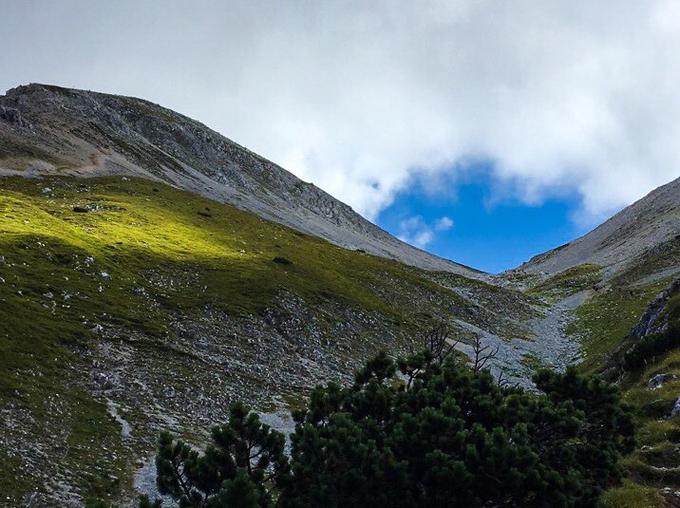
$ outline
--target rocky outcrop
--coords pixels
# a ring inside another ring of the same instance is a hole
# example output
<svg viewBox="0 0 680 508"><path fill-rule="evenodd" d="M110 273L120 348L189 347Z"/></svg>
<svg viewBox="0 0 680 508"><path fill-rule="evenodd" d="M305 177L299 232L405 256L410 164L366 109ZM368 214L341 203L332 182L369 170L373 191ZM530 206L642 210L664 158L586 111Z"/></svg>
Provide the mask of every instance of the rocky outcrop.
<svg viewBox="0 0 680 508"><path fill-rule="evenodd" d="M23 119L21 114L18 109L2 106L0 106L0 120L13 124L17 125L19 127L25 127L27 126Z"/></svg>
<svg viewBox="0 0 680 508"><path fill-rule="evenodd" d="M649 335L663 332L667 329L668 323L668 316L665 312L671 298L680 293L680 279L677 279L664 289L649 306L639 321L631 331L630 338L634 340L638 340Z"/></svg>
<svg viewBox="0 0 680 508"><path fill-rule="evenodd" d="M655 375L648 381L647 386L650 390L654 390L662 387L665 383L673 380L677 378L675 374L670 373L662 373Z"/></svg>
<svg viewBox="0 0 680 508"><path fill-rule="evenodd" d="M670 414L670 418L674 418L680 415L680 397L678 397L672 409Z"/></svg>

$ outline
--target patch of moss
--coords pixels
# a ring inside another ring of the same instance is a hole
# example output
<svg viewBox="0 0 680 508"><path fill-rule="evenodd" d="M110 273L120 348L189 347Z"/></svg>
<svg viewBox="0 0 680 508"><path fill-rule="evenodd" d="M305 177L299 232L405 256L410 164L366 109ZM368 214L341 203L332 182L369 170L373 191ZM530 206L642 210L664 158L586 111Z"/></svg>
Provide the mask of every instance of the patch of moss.
<svg viewBox="0 0 680 508"><path fill-rule="evenodd" d="M535 285L529 289L528 293L534 295L546 297L550 299L562 298L579 292L583 290L592 288L601 281L601 273L602 267L594 264L581 264L558 273L547 279Z"/></svg>
<svg viewBox="0 0 680 508"><path fill-rule="evenodd" d="M620 487L609 490L603 494L600 503L603 508L663 508L665 505L664 499L660 494L658 488L645 486L634 482L630 480L626 480Z"/></svg>
<svg viewBox="0 0 680 508"><path fill-rule="evenodd" d="M580 367L586 372L592 372L603 366L610 353L622 342L639 319L648 305L668 282L664 280L642 287L615 286L601 291L595 294L575 311L575 319L567 327L566 332L571 335L581 340L585 353L585 358Z"/></svg>

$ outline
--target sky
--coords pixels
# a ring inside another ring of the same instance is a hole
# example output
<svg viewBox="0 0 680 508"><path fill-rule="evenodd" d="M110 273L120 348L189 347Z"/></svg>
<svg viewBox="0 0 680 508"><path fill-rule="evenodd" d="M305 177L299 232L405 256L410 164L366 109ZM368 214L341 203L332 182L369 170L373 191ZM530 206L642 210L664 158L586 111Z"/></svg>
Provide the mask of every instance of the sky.
<svg viewBox="0 0 680 508"><path fill-rule="evenodd" d="M513 0L352 1L286 0L207 1L0 0L0 91L33 81L142 97L192 117L279 164L351 205L357 212L417 246L485 270L499 271L577 236L656 187L680 176L680 2L673 0Z"/></svg>
<svg viewBox="0 0 680 508"><path fill-rule="evenodd" d="M492 273L496 273L519 265L534 255L561 245L587 232L589 228L573 218L578 209L578 197L574 194L548 198L539 205L526 205L513 196L500 199L488 168L478 168L475 172L434 192L425 188L426 182L414 178L407 189L399 193L394 201L378 215L378 223L401 239L443 257Z"/></svg>

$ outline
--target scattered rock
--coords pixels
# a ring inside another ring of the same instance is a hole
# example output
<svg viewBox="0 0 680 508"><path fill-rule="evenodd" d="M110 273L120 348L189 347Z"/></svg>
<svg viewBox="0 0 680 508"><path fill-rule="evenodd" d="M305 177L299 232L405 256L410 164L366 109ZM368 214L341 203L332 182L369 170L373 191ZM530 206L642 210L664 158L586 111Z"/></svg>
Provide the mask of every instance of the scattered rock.
<svg viewBox="0 0 680 508"><path fill-rule="evenodd" d="M654 376L649 380L647 385L649 389L656 389L661 387L665 383L678 377L674 374L670 374L662 373Z"/></svg>
<svg viewBox="0 0 680 508"><path fill-rule="evenodd" d="M670 414L670 418L673 418L679 415L680 415L680 397L678 397Z"/></svg>
<svg viewBox="0 0 680 508"><path fill-rule="evenodd" d="M203 217L206 217L209 218L213 216L209 213L204 211L198 211L197 214Z"/></svg>
<svg viewBox="0 0 680 508"><path fill-rule="evenodd" d="M96 383L104 390L109 390L113 388L114 384L109 376L102 372L98 372L94 377Z"/></svg>
<svg viewBox="0 0 680 508"><path fill-rule="evenodd" d="M666 502L666 506L670 508L680 508L680 491L675 490L669 487L666 487L662 489L661 488L660 493L664 498Z"/></svg>

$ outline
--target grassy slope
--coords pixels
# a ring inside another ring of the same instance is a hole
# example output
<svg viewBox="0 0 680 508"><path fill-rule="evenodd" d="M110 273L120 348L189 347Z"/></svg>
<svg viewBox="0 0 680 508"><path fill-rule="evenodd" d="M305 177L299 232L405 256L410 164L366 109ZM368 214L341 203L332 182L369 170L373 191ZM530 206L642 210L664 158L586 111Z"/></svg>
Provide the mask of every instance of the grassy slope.
<svg viewBox="0 0 680 508"><path fill-rule="evenodd" d="M48 455L58 453L57 472L64 479L78 478L77 486L85 496L115 497L129 482L133 458L120 447L119 425L108 416L105 404L81 389L84 374L75 368L77 353L97 345L96 325L113 323L129 329L142 329L150 347L161 349L168 333L166 313L177 310L189 313L208 306L241 315L260 312L284 287L309 303L329 301L381 313L397 326L408 327L409 315L421 309L393 283L398 281L433 301L443 301L463 314L475 314L463 298L424 276L420 271L389 260L346 250L228 206L146 180L113 178L85 179L56 178L36 180L5 178L0 180L0 278L0 407L8 410L14 420L2 431L10 442L18 436L37 443L53 434ZM1 451L0 491L16 504L34 481L21 473L26 450ZM73 207L89 207L90 213L77 213ZM152 298L139 298L140 289Z"/></svg>
<svg viewBox="0 0 680 508"><path fill-rule="evenodd" d="M651 508L664 506L659 488L668 486L680 489L680 455L676 452L680 441L680 419L667 420L667 416L680 391L680 382L674 380L658 390L647 389L647 382L654 375L660 373L674 373L680 377L680 351L672 351L659 361L641 372L629 373L621 383L625 400L635 409L638 428L638 448L623 464L628 478L621 487L607 491L602 504L607 507ZM680 263L680 247L676 242L668 242L649 254L623 273L618 275L577 309L575 318L566 331L581 340L586 353L581 367L584 372L595 373L604 367L613 351L624 346L626 338L649 304L670 281L669 277L658 278L650 276ZM570 279L556 286L549 279L550 291L559 291L562 286L568 290L574 285ZM579 270L582 275L589 270ZM559 275L552 279L564 278Z"/></svg>
<svg viewBox="0 0 680 508"><path fill-rule="evenodd" d="M82 373L73 372L75 350L92 347L98 338L91 330L97 323L112 322L144 330L152 348L161 347L166 333L165 312L178 309L190 311L209 304L234 314L258 313L284 287L311 303L329 298L383 314L403 326L410 310L408 295L396 293L388 281L405 281L413 288L455 303L464 318L480 313L453 292L440 285L462 287L495 300L505 298L504 290L491 290L482 283L447 275L433 276L388 260L339 248L224 205L148 181L110 178L91 180L61 179L40 180L0 179L0 257L0 302L2 310L0 333L0 406L28 416L15 424L36 435L54 432L64 453L59 466L67 478L69 469L80 469L80 487L87 496L115 496L128 481L132 457L120 451L119 428L107 414L105 405L81 389L77 380ZM584 369L592 372L601 366L608 352L617 346L667 280L635 284L651 273L678 261L677 252L669 246L616 279L580 307L569 332L582 337L587 354ZM626 399L639 409L640 445L652 446L652 454L640 450L626 461L631 479L622 487L609 492L604 502L609 506L645 506L640 499L655 507L657 487L674 480L647 466L669 455L663 451L677 444L680 431L676 422L661 420L649 409L670 404L676 384L651 396L644 383L657 371L680 372L680 360L677 351L628 382ZM600 280L599 267L581 266L556 276L528 293L550 299L592 287ZM33 482L21 474L22 454L2 451L0 474L0 490L17 503ZM160 306L140 306L134 294L142 287ZM73 206L89 206L97 211L76 214ZM289 260L292 264L273 263L275 256ZM177 285L155 284L156 280L177 281ZM178 281L191 278L190 291Z"/></svg>
<svg viewBox="0 0 680 508"><path fill-rule="evenodd" d="M680 489L680 416L669 420L668 415L680 393L680 350L675 349L667 353L641 371L628 373L621 384L624 390L624 400L635 409L638 431L637 437L638 446L635 452L625 459L623 464L629 479L623 487L608 492L605 497L605 507L664 507L663 500L659 494L659 488L670 487L676 490ZM654 376L662 373L675 375L676 379L668 381L659 388L651 390L646 384ZM676 322L680 321L680 314L677 309L680 297L676 297L676 310L671 320ZM635 499L641 500L637 505Z"/></svg>
<svg viewBox="0 0 680 508"><path fill-rule="evenodd" d="M528 290L528 294L539 296L552 301L569 296L583 290L589 289L596 285L601 279L601 266L593 264L582 264L558 273L549 278L534 285Z"/></svg>
<svg viewBox="0 0 680 508"><path fill-rule="evenodd" d="M668 285L672 278L664 275L665 271L680 264L680 244L675 240L659 246L626 270L605 283L601 282L601 267L587 264L576 266L530 286L526 293L547 302L552 302L582 290L593 290L592 296L576 309L575 317L566 330L568 334L581 341L584 349L584 358L580 365L584 373L597 373L607 365L613 352L626 346L627 336L653 299ZM669 353L657 362L640 372L628 373L621 383L625 400L635 411L638 428L638 446L635 452L625 459L623 465L627 477L622 486L607 491L601 504L608 508L659 508L665 505L658 489L669 486L680 490L680 418L669 420L667 416L680 392L680 350ZM647 381L657 373L675 373L679 378L656 390L649 390ZM671 305L676 315L671 319L680 320L680 297Z"/></svg>

